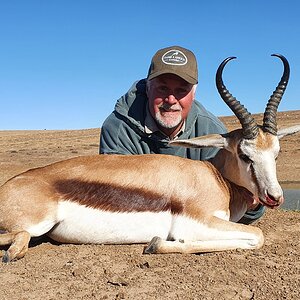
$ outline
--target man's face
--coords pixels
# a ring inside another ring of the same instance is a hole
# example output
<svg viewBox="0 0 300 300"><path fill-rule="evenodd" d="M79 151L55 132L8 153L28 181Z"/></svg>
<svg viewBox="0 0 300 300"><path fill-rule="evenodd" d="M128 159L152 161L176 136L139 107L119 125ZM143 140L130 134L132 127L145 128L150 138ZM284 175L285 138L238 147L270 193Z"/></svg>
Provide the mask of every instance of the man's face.
<svg viewBox="0 0 300 300"><path fill-rule="evenodd" d="M156 121L161 129L168 134L176 129L180 129L190 110L195 96L195 89L192 85L176 75L172 74L163 74L153 79L148 83L147 90L147 94L149 102L149 109L152 116Z"/></svg>

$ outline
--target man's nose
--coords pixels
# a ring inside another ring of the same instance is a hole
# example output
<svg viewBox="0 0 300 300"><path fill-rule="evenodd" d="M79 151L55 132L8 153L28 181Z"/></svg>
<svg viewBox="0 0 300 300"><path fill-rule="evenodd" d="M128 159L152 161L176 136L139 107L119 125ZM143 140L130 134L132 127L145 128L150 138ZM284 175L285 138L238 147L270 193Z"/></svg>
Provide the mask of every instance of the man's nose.
<svg viewBox="0 0 300 300"><path fill-rule="evenodd" d="M170 104L175 104L177 101L176 97L172 94L168 95L165 99L165 103L166 102Z"/></svg>

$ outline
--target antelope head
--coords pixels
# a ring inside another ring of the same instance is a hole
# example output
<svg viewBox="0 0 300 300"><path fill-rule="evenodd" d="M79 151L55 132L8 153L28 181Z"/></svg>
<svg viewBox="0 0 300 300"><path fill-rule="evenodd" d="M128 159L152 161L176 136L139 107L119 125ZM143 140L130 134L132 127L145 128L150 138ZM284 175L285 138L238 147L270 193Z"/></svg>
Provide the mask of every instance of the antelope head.
<svg viewBox="0 0 300 300"><path fill-rule="evenodd" d="M175 140L170 142L172 145L197 148L210 147L217 147L222 149L211 161L224 177L238 185L244 187L254 195L255 199L259 199L259 202L268 207L272 208L277 207L282 204L284 200L282 190L278 182L276 172L276 160L280 150L279 139L287 135L300 131L300 125L278 130L277 125L276 118L278 106L285 91L289 78L290 70L288 61L284 56L277 54L272 55L280 58L284 66L284 71L281 79L278 85L268 101L264 114L262 125L258 125L251 114L247 110L237 99L233 97L226 87L223 82L222 75L224 67L228 62L237 57L227 57L220 65L216 74L216 86L221 97L237 117L240 122L242 128L230 132L222 135L216 134L204 136L186 140Z"/></svg>

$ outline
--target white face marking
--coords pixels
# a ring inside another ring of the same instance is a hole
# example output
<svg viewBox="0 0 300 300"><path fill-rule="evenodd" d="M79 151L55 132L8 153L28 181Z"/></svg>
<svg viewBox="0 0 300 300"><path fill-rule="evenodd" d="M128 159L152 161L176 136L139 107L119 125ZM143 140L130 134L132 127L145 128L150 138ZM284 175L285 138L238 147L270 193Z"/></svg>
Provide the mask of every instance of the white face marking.
<svg viewBox="0 0 300 300"><path fill-rule="evenodd" d="M244 186L254 194L259 196L262 200L268 194L278 198L282 196L282 190L278 182L276 172L276 158L279 152L279 143L278 139L274 136L272 148L261 149L257 149L254 144L254 141L250 140L243 140L240 147L241 151L251 159L252 163L246 163L239 159L239 165L241 172L241 177L245 184ZM256 178L256 181L253 181L253 174Z"/></svg>

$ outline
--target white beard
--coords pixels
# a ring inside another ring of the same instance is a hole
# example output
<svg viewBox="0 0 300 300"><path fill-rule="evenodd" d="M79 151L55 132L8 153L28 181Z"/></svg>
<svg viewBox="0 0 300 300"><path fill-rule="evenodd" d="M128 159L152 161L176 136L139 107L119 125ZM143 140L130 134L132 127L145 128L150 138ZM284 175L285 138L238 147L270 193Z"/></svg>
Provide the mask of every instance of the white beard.
<svg viewBox="0 0 300 300"><path fill-rule="evenodd" d="M173 112L161 112L161 110L158 111L155 115L155 119L160 126L164 128L170 129L175 128L182 122L181 107L179 108L175 107L171 109L175 111Z"/></svg>

